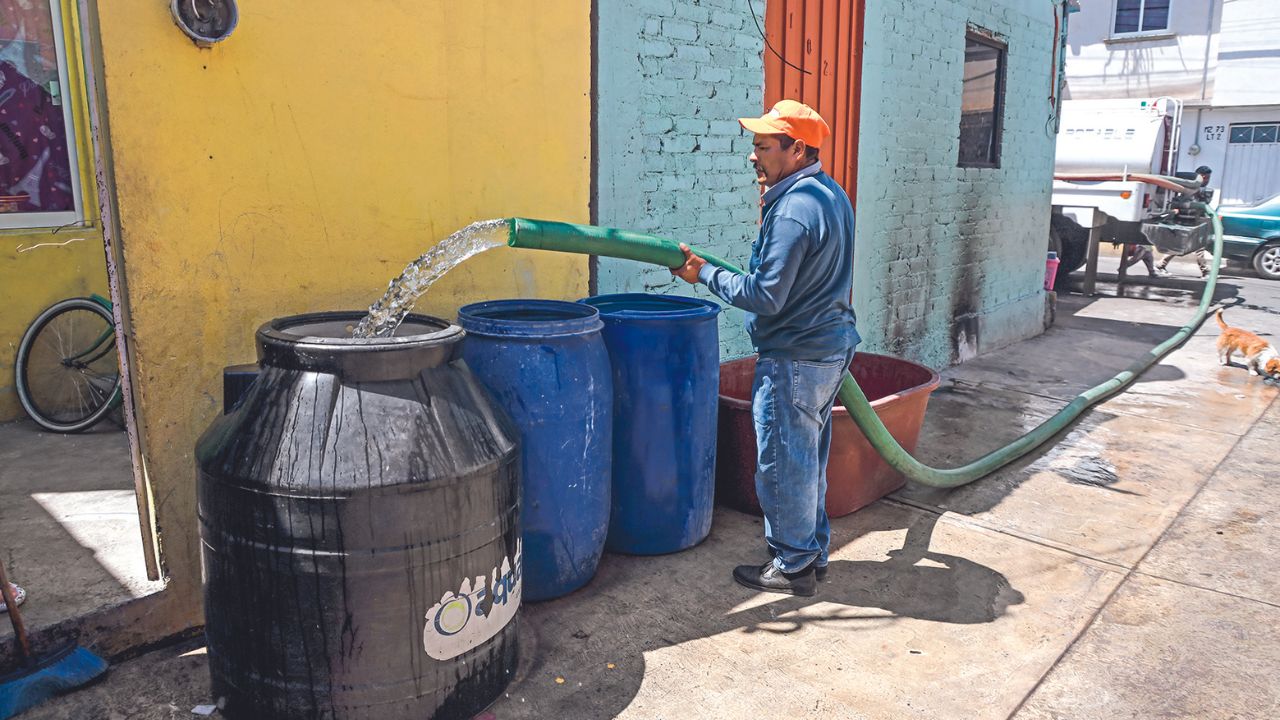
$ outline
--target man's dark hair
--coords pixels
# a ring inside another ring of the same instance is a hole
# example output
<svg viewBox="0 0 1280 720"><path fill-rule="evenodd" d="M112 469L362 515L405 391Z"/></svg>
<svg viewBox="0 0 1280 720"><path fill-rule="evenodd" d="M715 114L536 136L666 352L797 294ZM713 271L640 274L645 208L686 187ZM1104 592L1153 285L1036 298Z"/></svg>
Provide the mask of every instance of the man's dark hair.
<svg viewBox="0 0 1280 720"><path fill-rule="evenodd" d="M795 143L796 139L786 135L778 135L781 149L787 149ZM819 148L806 146L806 159L811 160L816 160L819 155Z"/></svg>

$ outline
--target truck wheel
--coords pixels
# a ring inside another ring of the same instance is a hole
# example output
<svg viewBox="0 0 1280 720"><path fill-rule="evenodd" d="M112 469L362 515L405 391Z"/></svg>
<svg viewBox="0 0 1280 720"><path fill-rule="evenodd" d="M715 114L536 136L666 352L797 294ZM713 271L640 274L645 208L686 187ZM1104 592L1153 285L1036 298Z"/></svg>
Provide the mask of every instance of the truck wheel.
<svg viewBox="0 0 1280 720"><path fill-rule="evenodd" d="M1050 235L1050 247L1057 245L1060 262L1054 286L1065 288L1066 279L1069 274L1083 267L1087 259L1088 232L1069 218L1056 214L1051 216Z"/></svg>
<svg viewBox="0 0 1280 720"><path fill-rule="evenodd" d="M1271 280L1280 280L1280 243L1266 246L1256 253L1253 259L1253 267L1259 276Z"/></svg>

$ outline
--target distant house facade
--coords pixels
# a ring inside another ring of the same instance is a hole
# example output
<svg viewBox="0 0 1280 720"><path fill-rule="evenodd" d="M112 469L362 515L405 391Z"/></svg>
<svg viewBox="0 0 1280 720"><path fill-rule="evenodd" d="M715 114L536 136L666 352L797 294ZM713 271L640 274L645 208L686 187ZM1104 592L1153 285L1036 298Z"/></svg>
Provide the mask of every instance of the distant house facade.
<svg viewBox="0 0 1280 720"><path fill-rule="evenodd" d="M1080 0L1081 11L1070 18L1066 97L1070 99L1103 99L1171 97L1183 102L1177 169L1188 172L1204 164L1213 169L1212 185L1218 189L1221 205L1249 205L1280 193L1280 85L1273 80L1280 72L1280 3L1270 0Z"/></svg>

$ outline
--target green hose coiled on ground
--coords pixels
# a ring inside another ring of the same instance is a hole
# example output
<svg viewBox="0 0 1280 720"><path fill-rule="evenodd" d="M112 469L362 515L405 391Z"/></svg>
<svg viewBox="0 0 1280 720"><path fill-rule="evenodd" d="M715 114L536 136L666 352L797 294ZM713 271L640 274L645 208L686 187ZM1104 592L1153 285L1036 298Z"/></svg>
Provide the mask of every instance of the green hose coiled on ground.
<svg viewBox="0 0 1280 720"><path fill-rule="evenodd" d="M1066 428L1088 408L1126 388L1141 374L1187 340L1207 316L1217 281L1223 248L1222 225L1216 213L1206 206L1201 207L1212 220L1214 231L1214 249L1212 265L1200 303L1192 320L1121 372L1105 382L1080 394L1053 416L1012 443L960 467L945 469L934 468L921 463L899 445L882 423L851 374L846 372L837 396L869 442L888 464L914 482L937 488L954 488L989 475L1038 447ZM514 247L580 253L634 260L675 268L685 263L678 242L649 235L601 227L515 218L511 220L508 245ZM695 253L715 266L740 274L745 271L722 259L695 249Z"/></svg>

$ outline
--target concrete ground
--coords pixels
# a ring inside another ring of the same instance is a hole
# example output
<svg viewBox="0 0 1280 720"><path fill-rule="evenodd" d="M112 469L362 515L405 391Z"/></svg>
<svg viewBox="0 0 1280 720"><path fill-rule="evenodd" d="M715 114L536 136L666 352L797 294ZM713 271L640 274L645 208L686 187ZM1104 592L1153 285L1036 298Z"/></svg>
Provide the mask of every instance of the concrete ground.
<svg viewBox="0 0 1280 720"><path fill-rule="evenodd" d="M82 434L49 433L27 419L0 425L0 552L11 580L26 589L29 597L20 609L30 631L35 632L158 590L163 584L147 581L127 435L109 420ZM7 619L0 618L0 642L7 647L12 635Z"/></svg>
<svg viewBox="0 0 1280 720"><path fill-rule="evenodd" d="M729 579L733 564L763 561L760 519L719 508L708 540L690 551L663 557L606 556L592 584L565 598L524 608L522 666L506 695L480 717L488 719L881 718L1272 718L1280 716L1280 583L1271 558L1280 536L1280 499L1267 482L1276 477L1274 446L1280 427L1280 391L1236 367L1219 367L1213 346L1218 331L1212 320L1182 348L1143 376L1131 390L1086 414L1052 446L970 486L947 492L912 486L834 523L832 571L815 599L751 593ZM1056 326L1042 336L951 369L930 404L919 453L929 464L954 465L1002 445L1056 411L1075 394L1124 368L1189 317L1199 285L1193 266L1177 263L1174 278L1135 281L1122 290L1130 298L1063 296ZM40 707L24 718L187 718L193 705L210 702L204 649L194 640L117 665L105 681ZM1231 322L1273 337L1280 335L1280 284L1228 272L1218 292Z"/></svg>

